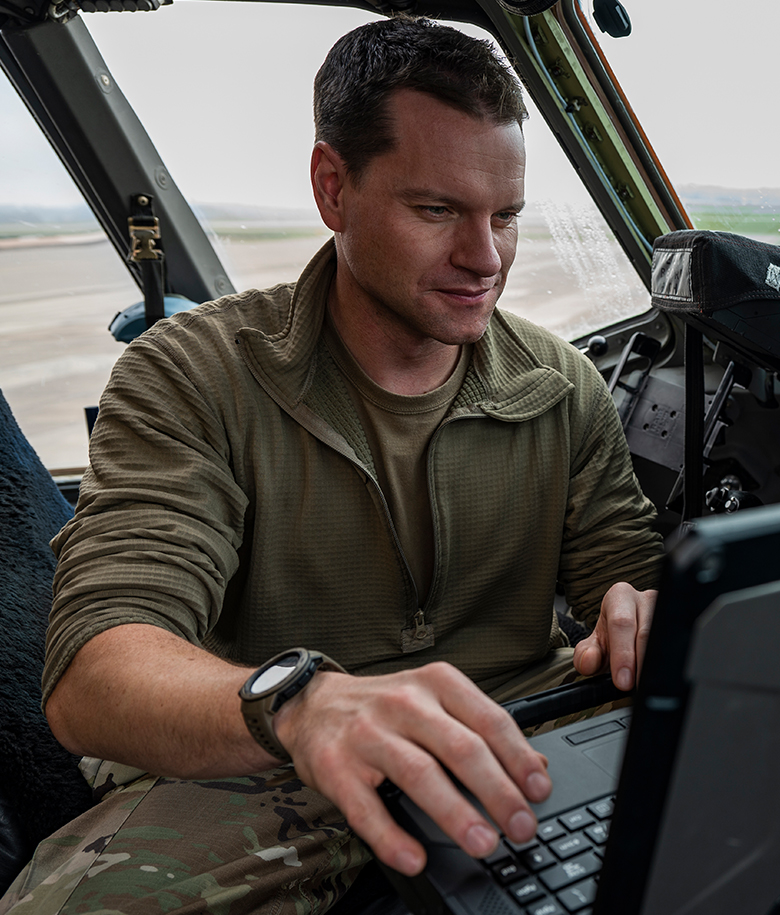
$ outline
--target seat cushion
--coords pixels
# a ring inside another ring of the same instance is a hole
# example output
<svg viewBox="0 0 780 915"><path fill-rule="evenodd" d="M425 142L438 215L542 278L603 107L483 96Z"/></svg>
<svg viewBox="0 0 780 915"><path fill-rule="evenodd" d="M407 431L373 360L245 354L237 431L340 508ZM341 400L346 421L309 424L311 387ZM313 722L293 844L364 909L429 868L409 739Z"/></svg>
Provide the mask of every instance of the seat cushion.
<svg viewBox="0 0 780 915"><path fill-rule="evenodd" d="M77 759L63 749L52 736L40 707L45 634L50 607L54 560L48 542L73 513L20 429L0 392L0 628L0 802L0 845L7 866L9 854L21 843L19 851L23 864L39 841L90 805L91 794L77 767Z"/></svg>

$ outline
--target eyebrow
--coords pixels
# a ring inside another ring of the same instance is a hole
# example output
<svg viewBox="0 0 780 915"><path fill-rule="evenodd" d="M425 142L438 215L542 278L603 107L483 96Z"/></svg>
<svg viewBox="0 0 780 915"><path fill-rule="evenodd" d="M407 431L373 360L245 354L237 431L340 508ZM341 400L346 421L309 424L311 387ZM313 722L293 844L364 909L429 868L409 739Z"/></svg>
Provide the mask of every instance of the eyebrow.
<svg viewBox="0 0 780 915"><path fill-rule="evenodd" d="M401 196L408 200L430 201L434 200L443 205L452 206L456 207L462 205L462 201L444 195L432 188L420 187L410 188L401 191ZM524 208L526 204L525 198L523 201L511 203L507 206L499 209L495 212L500 212L504 210L513 210L519 214Z"/></svg>

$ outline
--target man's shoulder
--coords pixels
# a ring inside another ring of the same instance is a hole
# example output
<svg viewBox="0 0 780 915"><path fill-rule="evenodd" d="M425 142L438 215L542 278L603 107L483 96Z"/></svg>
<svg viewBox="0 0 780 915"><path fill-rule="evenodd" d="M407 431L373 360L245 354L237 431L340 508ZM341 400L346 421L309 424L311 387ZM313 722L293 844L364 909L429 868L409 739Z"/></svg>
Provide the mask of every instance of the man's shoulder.
<svg viewBox="0 0 780 915"><path fill-rule="evenodd" d="M169 349L179 345L185 346L195 354L200 346L207 350L226 345L231 348L239 331L247 329L257 332L272 345L282 337L288 336L293 324L308 320L324 300L335 262L335 249L331 238L312 258L297 281L281 283L262 290L252 289L222 297L160 321L138 339Z"/></svg>
<svg viewBox="0 0 780 915"><path fill-rule="evenodd" d="M597 377L598 372L594 365L577 347L545 328L511 312L497 309L494 316L494 345L507 353L513 351L523 355L526 359L539 365L551 367L575 383L586 377Z"/></svg>
<svg viewBox="0 0 780 915"><path fill-rule="evenodd" d="M284 283L263 290L251 289L201 304L185 312L180 312L158 323L144 335L147 340L161 342L174 338L224 338L231 341L239 330L247 327L259 330L270 337L282 332L288 323L295 287L295 283Z"/></svg>

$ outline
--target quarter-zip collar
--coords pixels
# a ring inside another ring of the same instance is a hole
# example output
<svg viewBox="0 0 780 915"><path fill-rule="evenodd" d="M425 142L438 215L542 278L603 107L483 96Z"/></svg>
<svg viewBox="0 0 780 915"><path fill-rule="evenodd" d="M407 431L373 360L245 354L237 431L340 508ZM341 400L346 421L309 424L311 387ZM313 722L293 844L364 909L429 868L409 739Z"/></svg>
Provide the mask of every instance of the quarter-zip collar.
<svg viewBox="0 0 780 915"><path fill-rule="evenodd" d="M238 332L252 372L274 398L322 439L331 437L324 428L312 428L313 415L325 420L342 441L340 451L346 443L361 463L371 467L370 454L343 384L339 383L320 339L330 285L335 275L336 255L333 240L329 240L307 266L295 288L287 313L265 327L245 327ZM541 363L500 312L496 310L482 339L475 344L472 364L452 408L451 417L480 414L511 422L526 421L546 412L567 396L573 386L559 371Z"/></svg>

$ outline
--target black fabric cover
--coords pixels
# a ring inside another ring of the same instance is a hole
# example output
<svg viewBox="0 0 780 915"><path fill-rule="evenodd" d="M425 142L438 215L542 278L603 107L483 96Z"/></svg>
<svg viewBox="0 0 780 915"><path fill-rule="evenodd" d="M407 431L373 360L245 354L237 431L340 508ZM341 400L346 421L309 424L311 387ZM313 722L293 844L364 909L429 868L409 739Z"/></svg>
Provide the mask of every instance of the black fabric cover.
<svg viewBox="0 0 780 915"><path fill-rule="evenodd" d="M726 232L683 230L659 237L654 244L652 271L652 304L659 309L691 318L709 336L726 340L758 363L774 369L780 368L780 247Z"/></svg>
<svg viewBox="0 0 780 915"><path fill-rule="evenodd" d="M0 392L0 625L3 631L0 640L0 892L28 858L39 841L89 806L91 800L89 788L77 769L77 760L56 742L40 709L44 642L50 606L54 559L48 542L73 513L21 431ZM12 851L20 844L17 861L12 861Z"/></svg>

